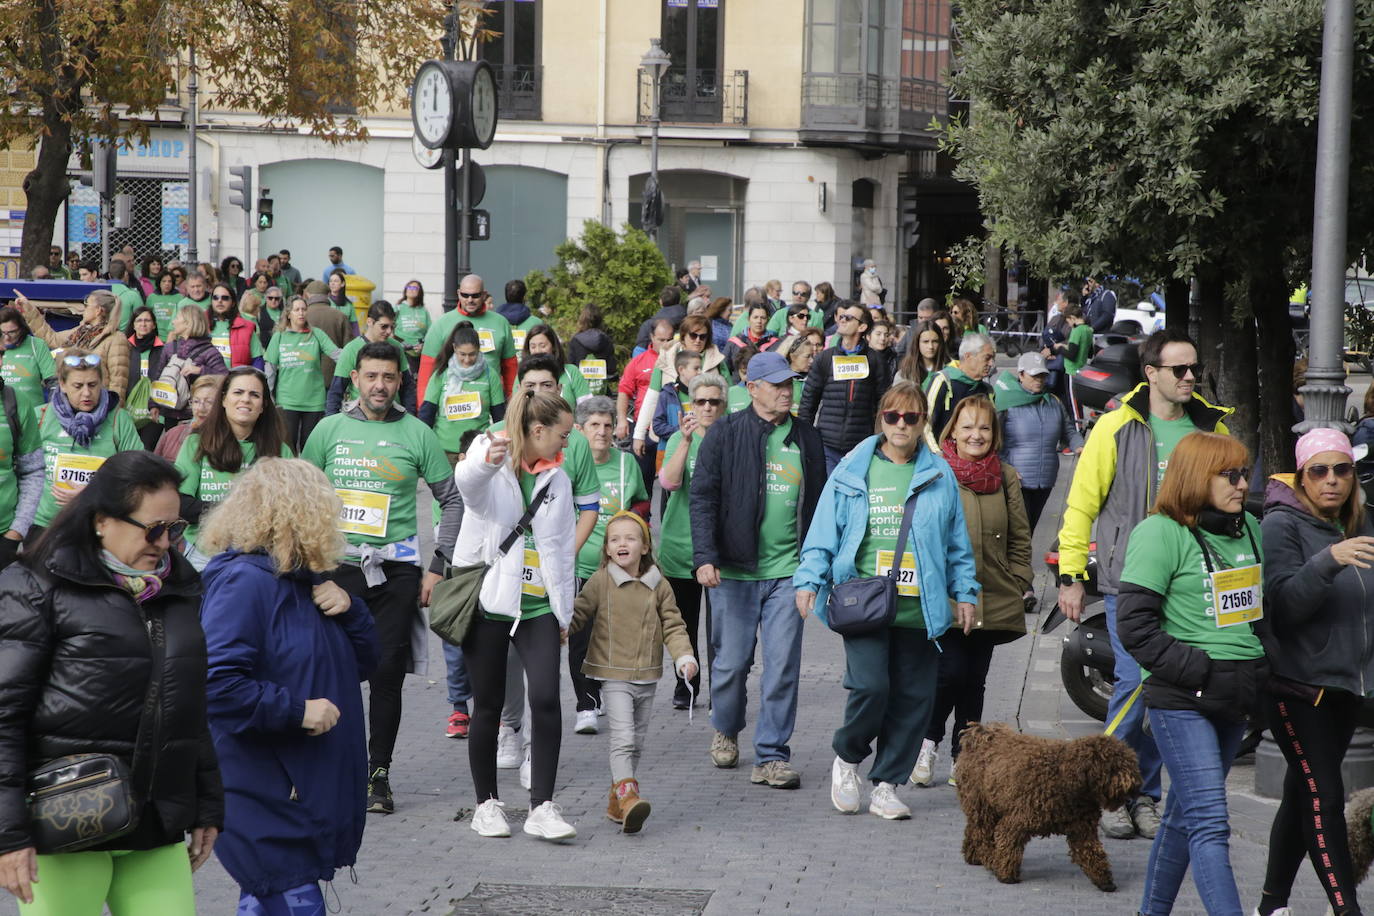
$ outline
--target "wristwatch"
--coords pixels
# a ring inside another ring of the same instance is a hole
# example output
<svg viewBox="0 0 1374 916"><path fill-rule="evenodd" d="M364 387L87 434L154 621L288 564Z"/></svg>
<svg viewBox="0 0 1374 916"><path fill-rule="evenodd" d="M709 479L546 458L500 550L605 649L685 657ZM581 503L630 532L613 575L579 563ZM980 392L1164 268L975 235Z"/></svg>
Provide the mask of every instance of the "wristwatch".
<svg viewBox="0 0 1374 916"><path fill-rule="evenodd" d="M1058 578L1060 588L1061 587L1070 587L1079 581L1074 576L1065 573L1061 573Z"/></svg>

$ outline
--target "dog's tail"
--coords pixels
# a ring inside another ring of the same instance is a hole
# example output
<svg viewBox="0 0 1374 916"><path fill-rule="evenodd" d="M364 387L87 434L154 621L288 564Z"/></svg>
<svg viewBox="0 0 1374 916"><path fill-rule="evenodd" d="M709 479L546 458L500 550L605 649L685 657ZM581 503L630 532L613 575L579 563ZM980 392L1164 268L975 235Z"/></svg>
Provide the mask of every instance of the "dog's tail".
<svg viewBox="0 0 1374 916"><path fill-rule="evenodd" d="M1348 844L1355 872L1354 880L1357 885L1364 880L1374 859L1374 830L1371 825L1371 816L1374 812L1374 788L1367 788L1354 793L1347 804L1345 813L1347 822Z"/></svg>
<svg viewBox="0 0 1374 916"><path fill-rule="evenodd" d="M961 754L970 752L979 753L986 745L994 740L999 734L1012 731L1005 723L979 723L975 722L970 724L960 733Z"/></svg>

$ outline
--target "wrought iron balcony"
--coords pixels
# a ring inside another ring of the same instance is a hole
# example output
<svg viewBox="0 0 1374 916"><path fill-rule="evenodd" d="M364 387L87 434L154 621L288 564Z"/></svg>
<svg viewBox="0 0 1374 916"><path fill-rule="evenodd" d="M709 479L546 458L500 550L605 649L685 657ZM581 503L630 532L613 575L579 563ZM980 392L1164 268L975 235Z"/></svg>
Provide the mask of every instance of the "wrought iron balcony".
<svg viewBox="0 0 1374 916"><path fill-rule="evenodd" d="M745 125L748 119L748 71L688 70L684 68L670 68L663 77L660 96L660 119L665 122ZM639 68L637 118L639 123L647 123L652 119L653 91L652 75L647 69Z"/></svg>
<svg viewBox="0 0 1374 916"><path fill-rule="evenodd" d="M945 87L937 82L907 78L900 79L860 74L827 74L805 73L802 86L802 111L803 133L819 140L865 140L886 145L897 145L928 136L931 119L943 120L947 115L948 96Z"/></svg>
<svg viewBox="0 0 1374 916"><path fill-rule="evenodd" d="M499 119L508 120L541 120L542 67L537 65L494 66L497 83Z"/></svg>

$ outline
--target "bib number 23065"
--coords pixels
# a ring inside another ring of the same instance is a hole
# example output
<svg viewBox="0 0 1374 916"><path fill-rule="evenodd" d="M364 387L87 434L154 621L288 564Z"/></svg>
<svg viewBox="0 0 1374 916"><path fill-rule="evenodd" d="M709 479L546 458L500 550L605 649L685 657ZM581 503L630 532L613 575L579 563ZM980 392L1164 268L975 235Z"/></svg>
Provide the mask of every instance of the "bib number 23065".
<svg viewBox="0 0 1374 916"><path fill-rule="evenodd" d="M1215 620L1217 628L1222 628L1255 621L1263 617L1261 584L1261 568L1258 564L1231 569L1215 571L1211 574L1213 593L1215 600Z"/></svg>

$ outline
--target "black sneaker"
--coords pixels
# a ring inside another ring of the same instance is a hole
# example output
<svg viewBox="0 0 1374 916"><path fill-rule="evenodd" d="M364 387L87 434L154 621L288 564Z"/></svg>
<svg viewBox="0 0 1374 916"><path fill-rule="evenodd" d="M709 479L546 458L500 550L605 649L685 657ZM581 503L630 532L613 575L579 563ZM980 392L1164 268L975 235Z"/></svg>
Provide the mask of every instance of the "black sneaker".
<svg viewBox="0 0 1374 916"><path fill-rule="evenodd" d="M388 769L379 767L372 772L368 782L367 812L372 813L390 814L394 812L394 801L389 782Z"/></svg>

